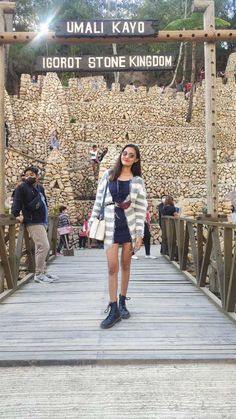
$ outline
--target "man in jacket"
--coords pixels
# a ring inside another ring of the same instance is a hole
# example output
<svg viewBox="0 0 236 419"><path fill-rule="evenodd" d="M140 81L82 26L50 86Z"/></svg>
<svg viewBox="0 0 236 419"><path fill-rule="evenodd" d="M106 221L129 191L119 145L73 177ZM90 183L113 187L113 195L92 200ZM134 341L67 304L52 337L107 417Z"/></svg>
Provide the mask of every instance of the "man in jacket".
<svg viewBox="0 0 236 419"><path fill-rule="evenodd" d="M12 207L12 213L20 223L24 223L29 235L32 239L35 245L35 272L34 281L41 283L48 283L52 282L58 278L49 274L45 275L46 259L50 248L47 235L48 214L47 201L43 187L38 184L38 168L29 165L24 171L25 180L15 189Z"/></svg>

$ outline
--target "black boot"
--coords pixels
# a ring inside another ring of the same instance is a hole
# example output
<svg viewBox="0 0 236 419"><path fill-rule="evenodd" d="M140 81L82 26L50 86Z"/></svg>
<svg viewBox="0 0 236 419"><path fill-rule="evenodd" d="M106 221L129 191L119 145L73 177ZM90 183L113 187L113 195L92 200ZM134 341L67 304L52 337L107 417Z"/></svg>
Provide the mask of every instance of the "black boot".
<svg viewBox="0 0 236 419"><path fill-rule="evenodd" d="M128 319L130 316L130 312L127 310L126 305L126 300L127 300L131 299L125 296L119 295L119 307L120 315L122 319Z"/></svg>
<svg viewBox="0 0 236 419"><path fill-rule="evenodd" d="M110 303L105 311L105 313L107 313L110 307L110 311L107 317L102 322L100 326L104 329L110 328L115 325L115 323L119 322L121 319L120 313L117 304L117 302L112 302L114 303Z"/></svg>

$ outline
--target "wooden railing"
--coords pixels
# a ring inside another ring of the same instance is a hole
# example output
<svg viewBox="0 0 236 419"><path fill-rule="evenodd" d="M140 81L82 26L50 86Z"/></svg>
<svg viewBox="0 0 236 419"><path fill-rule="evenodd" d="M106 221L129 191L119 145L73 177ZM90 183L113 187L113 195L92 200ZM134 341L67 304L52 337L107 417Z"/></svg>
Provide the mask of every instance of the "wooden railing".
<svg viewBox="0 0 236 419"><path fill-rule="evenodd" d="M189 271L196 280L196 284L200 287L206 287L210 290L209 283L213 272L216 279L218 291L218 296L222 309L231 313L235 312L236 296L236 224L212 218L201 218L197 219L183 218L176 218L166 216L162 218L162 240L163 254L167 254L171 261L176 261L181 271Z"/></svg>
<svg viewBox="0 0 236 419"><path fill-rule="evenodd" d="M33 275L35 263L33 244L29 237L25 227L16 223L16 219L12 216L8 216L0 215L0 287L1 285L0 294L0 300L1 298L1 293L5 290L15 290L19 282L21 270L23 269L25 273ZM48 255L48 259L56 255L57 235L57 217L49 217L48 236L50 246L50 250Z"/></svg>

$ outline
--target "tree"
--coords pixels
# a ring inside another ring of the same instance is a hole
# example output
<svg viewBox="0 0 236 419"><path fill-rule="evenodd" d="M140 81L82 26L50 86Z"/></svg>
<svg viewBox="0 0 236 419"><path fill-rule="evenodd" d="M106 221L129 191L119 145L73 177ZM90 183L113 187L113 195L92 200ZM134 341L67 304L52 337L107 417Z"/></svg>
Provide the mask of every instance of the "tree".
<svg viewBox="0 0 236 419"><path fill-rule="evenodd" d="M203 13L193 12L190 18L183 19L179 19L175 20L167 25L165 29L168 30L184 30L182 29L188 30L203 29ZM192 85L190 93L188 113L187 112L186 123L191 121L193 101L193 95L194 87L196 80L196 42L192 42L192 58L191 81L191 85ZM225 28L230 26L230 23L220 18L215 18L215 26L218 28Z"/></svg>
<svg viewBox="0 0 236 419"><path fill-rule="evenodd" d="M185 59L184 64L183 75L186 71L186 48L187 44L186 42L182 42L180 43L179 54L176 67L174 73L172 80L168 87L172 87L175 84L178 71L181 61L183 53L184 48L185 50ZM188 0L185 0L184 7L184 19L188 18L187 17L188 7Z"/></svg>
<svg viewBox="0 0 236 419"><path fill-rule="evenodd" d="M183 0L144 0L139 7L137 12L137 16L142 19L154 19L158 20L160 30L164 28L168 23L173 20L177 17L182 17L184 8L183 4Z"/></svg>
<svg viewBox="0 0 236 419"><path fill-rule="evenodd" d="M158 24L159 30L163 30L169 22L177 18L183 19L185 15L186 3L190 4L190 0L143 0L143 1L139 8L138 7L137 15L139 19L154 19L158 20ZM173 54L173 50L176 50L176 43L157 43L148 46L151 53L168 55L169 54ZM170 82L171 75L170 71L163 70L158 72L157 75L160 83L173 85L176 76L175 71L172 77L172 81ZM184 44L180 44L179 58L177 60L177 68L178 66L178 61L182 61L181 60L183 45ZM176 73L178 70L176 67Z"/></svg>

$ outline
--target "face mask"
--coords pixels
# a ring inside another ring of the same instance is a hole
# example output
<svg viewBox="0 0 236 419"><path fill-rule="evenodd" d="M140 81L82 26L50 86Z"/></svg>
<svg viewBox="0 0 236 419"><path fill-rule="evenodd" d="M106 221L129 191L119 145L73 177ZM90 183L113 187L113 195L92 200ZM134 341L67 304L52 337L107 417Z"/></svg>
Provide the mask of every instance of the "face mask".
<svg viewBox="0 0 236 419"><path fill-rule="evenodd" d="M32 176L28 177L24 180L31 185L33 185L36 181L36 177L30 177Z"/></svg>

